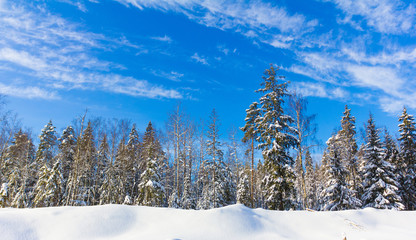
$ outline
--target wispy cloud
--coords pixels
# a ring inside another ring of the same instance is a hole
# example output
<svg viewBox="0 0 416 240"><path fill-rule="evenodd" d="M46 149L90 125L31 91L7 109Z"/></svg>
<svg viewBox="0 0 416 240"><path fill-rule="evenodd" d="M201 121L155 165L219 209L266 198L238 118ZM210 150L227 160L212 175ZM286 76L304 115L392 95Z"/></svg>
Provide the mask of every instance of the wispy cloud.
<svg viewBox="0 0 416 240"><path fill-rule="evenodd" d="M209 65L208 61L207 60L204 56L201 56L197 53L193 53L195 54L191 56L191 59L196 62L199 63L203 64L204 65Z"/></svg>
<svg viewBox="0 0 416 240"><path fill-rule="evenodd" d="M337 7L343 11L345 15L341 22L348 23L360 30L362 30L362 25L365 24L382 33L396 34L409 33L415 33L416 17L416 9L414 4L405 2L398 0L326 0L334 3ZM356 20L356 16L362 17L362 20Z"/></svg>
<svg viewBox="0 0 416 240"><path fill-rule="evenodd" d="M151 37L151 39L163 42L171 43L173 40L168 36L166 35L162 37Z"/></svg>
<svg viewBox="0 0 416 240"><path fill-rule="evenodd" d="M191 0L187 1L179 0L155 0L151 1L145 0L115 0L127 6L133 6L141 9L148 8L152 8L164 11L172 11L181 13L185 15L190 19L206 26L219 28L225 30L232 30L252 38L259 38L259 41L279 47L287 48L293 42L299 40L303 33L308 32L315 28L319 24L316 19L308 20L303 14L291 14L283 7L276 4L261 2L263 1L234 1L212 0Z"/></svg>
<svg viewBox="0 0 416 240"><path fill-rule="evenodd" d="M140 80L136 78L113 73L112 72L124 69L120 64L101 60L92 54L93 50L101 50L126 49L137 50L141 47L129 41L124 37L113 38L85 31L81 25L71 23L60 17L52 14L38 5L36 11L27 6L15 5L2 2L1 6L0 25L0 73L7 74L15 71L28 77L23 79L25 88L11 83L12 80L8 80L0 86L2 93L18 97L50 99L57 99L59 91L67 91L73 89L79 89L98 90L148 98L182 98L182 94L177 90L155 85L145 80ZM161 41L167 41L169 37L165 36Z"/></svg>
<svg viewBox="0 0 416 240"><path fill-rule="evenodd" d="M291 85L291 91L295 91L303 96L307 97L311 96L313 97L317 97L335 99L342 100L347 99L350 95L350 93L344 89L340 87L329 87L322 83L306 82L293 82Z"/></svg>
<svg viewBox="0 0 416 240"><path fill-rule="evenodd" d="M20 86L8 85L1 83L0 84L0 94L17 97L21 98L34 99L42 99L53 100L61 98L56 94L58 93L55 92L51 92L44 89L42 89L38 87L24 87Z"/></svg>

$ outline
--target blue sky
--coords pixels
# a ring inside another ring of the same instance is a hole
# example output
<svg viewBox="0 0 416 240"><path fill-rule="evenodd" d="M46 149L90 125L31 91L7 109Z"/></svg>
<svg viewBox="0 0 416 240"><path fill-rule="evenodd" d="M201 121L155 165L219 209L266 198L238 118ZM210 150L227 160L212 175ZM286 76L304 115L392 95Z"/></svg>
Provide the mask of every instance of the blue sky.
<svg viewBox="0 0 416 240"><path fill-rule="evenodd" d="M149 119L162 129L169 113L179 101L194 120L207 119L212 108L216 108L221 120L223 137L231 126L239 127L244 125L245 109L260 96L253 91L258 89L263 71L272 63L281 67L281 74L291 81L290 88L308 97L310 114L317 113L318 137L324 142L339 125L344 106L348 103L357 119L357 128L361 128L371 110L379 127L386 126L395 136L397 128L397 116L405 104L411 112L416 112L416 5L413 1L372 0L223 1L219 0L102 0L16 1L0 0L0 94L8 96L8 108L13 109L22 119L25 126L31 127L36 135L51 118L60 131L88 107L90 116L129 118L143 130Z"/></svg>

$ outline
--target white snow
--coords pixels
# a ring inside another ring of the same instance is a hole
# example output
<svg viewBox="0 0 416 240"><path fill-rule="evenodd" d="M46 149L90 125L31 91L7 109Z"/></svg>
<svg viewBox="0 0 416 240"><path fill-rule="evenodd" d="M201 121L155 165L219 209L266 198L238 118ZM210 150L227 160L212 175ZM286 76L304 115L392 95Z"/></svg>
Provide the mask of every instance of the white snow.
<svg viewBox="0 0 416 240"><path fill-rule="evenodd" d="M0 239L40 239L44 240L53 239L121 239L125 240L132 239L172 239L225 239L229 240L234 239L293 239L342 240L345 236L347 240L354 239L367 240L415 239L416 233L416 212L368 209L331 212L288 211L272 211L260 209L250 209L238 204L222 208L210 210L187 210L118 205L110 205L86 207L63 207L28 209L0 209Z"/></svg>

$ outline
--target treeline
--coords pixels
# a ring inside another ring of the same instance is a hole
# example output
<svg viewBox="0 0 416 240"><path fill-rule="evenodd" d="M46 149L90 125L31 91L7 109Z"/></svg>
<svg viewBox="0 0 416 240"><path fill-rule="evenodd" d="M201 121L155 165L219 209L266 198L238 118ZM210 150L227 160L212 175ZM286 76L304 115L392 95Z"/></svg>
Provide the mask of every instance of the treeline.
<svg viewBox="0 0 416 240"><path fill-rule="evenodd" d="M58 135L51 121L42 129L36 149L30 132L22 130L10 114L4 114L0 123L0 182L0 207L13 207L84 206L103 204L124 204L169 207L188 209L208 209L229 205L238 202L250 207L285 210L292 209L338 210L370 207L385 209L414 210L416 205L416 138L414 118L404 109L399 119L400 138L396 140L386 131L382 132L377 128L371 115L367 123L364 143L359 147L356 140L355 119L346 105L342 118L340 129L329 139L320 164L312 162L311 149L315 147L314 136L316 130L312 115L307 115L307 102L301 96L288 92L285 78L277 74L277 69L272 66L265 73L262 79L258 102L253 102L246 111L245 125L241 129L244 134L242 141L237 138L237 130L232 130L226 142L219 132L220 121L216 111L212 111L206 124L201 121L197 124L178 106L170 113L164 131L157 130L150 121L143 134L129 120L117 120L87 119L85 114Z"/></svg>

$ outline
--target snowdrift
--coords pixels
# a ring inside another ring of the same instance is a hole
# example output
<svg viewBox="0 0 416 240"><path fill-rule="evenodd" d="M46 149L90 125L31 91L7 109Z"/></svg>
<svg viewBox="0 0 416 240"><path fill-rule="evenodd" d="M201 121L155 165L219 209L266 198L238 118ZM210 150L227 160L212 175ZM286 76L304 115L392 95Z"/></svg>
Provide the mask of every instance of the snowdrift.
<svg viewBox="0 0 416 240"><path fill-rule="evenodd" d="M404 212L370 209L333 212L285 211L274 211L259 209L249 209L242 205L234 205L222 208L210 210L182 210L176 209L118 205L103 205L105 206L40 208L34 209L0 209L0 239L6 240L21 239L39 239L43 240L72 239L133 239L137 240L158 239L198 239L240 239L274 239L291 239L302 240L307 239L332 240L343 239L344 235L348 240L357 239L391 240L393 239L408 240L416 239L416 212Z"/></svg>

